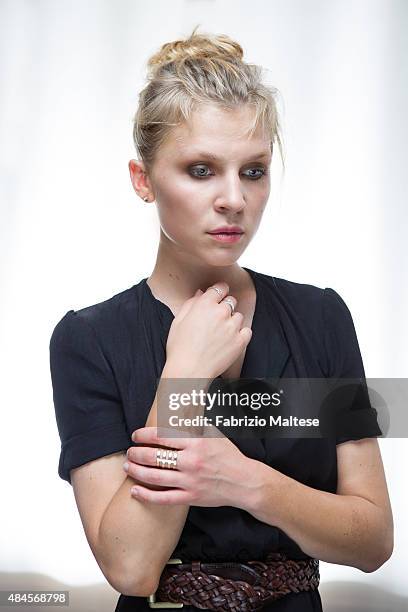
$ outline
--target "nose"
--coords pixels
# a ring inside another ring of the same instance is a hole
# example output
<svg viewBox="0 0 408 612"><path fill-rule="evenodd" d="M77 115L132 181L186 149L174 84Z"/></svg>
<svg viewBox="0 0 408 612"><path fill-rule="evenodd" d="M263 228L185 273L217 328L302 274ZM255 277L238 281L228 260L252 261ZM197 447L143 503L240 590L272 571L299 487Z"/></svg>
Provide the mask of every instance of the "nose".
<svg viewBox="0 0 408 612"><path fill-rule="evenodd" d="M232 173L230 175L226 176L221 186L219 194L215 201L215 208L218 210L230 210L234 212L238 212L246 206L246 202L244 197L244 193L240 177Z"/></svg>

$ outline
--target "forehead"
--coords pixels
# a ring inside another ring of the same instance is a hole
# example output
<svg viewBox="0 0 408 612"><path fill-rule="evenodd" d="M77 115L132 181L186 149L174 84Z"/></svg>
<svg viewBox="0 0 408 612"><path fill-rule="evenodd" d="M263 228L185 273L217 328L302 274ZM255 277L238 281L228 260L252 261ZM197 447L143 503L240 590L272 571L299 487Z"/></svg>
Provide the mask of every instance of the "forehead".
<svg viewBox="0 0 408 612"><path fill-rule="evenodd" d="M247 106L243 106L233 110L225 109L212 105L206 105L198 108L193 112L189 120L173 128L170 132L166 140L162 145L160 152L163 157L175 156L182 157L197 154L202 151L211 151L214 156L233 158L245 157L263 152L266 156L270 154L270 137L263 132L259 126L252 135L248 137L248 131L254 118L254 110Z"/></svg>

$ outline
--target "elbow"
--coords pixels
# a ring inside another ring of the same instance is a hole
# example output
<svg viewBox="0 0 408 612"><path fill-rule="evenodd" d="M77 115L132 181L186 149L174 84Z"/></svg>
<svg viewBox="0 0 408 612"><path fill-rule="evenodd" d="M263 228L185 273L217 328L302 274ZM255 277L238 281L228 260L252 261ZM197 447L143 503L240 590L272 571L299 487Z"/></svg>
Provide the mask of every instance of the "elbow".
<svg viewBox="0 0 408 612"><path fill-rule="evenodd" d="M391 537L384 546L382 546L378 553L377 557L371 560L371 563L360 568L363 572L368 573L372 573L376 571L381 567L389 560L393 553L394 545L393 537Z"/></svg>
<svg viewBox="0 0 408 612"><path fill-rule="evenodd" d="M159 584L160 576L153 572L146 576L146 567L149 568L148 563L143 563L142 559L138 558L128 558L124 556L118 561L118 555L112 554L108 557L100 545L96 552L96 547L92 548L96 560L103 574L111 587L121 594L126 596L141 597L147 597L155 592ZM136 568L145 567L145 572L139 572Z"/></svg>
<svg viewBox="0 0 408 612"><path fill-rule="evenodd" d="M116 566L114 569L104 567L99 562L99 565L108 583L118 592L126 596L141 597L147 597L155 592L158 586L159 578L156 581L156 576L138 576L132 567L132 569Z"/></svg>
<svg viewBox="0 0 408 612"><path fill-rule="evenodd" d="M112 587L120 593L126 596L141 597L147 597L155 592L158 586L159 581L151 577L146 577L136 576L134 572L130 574L125 571L118 575L118 574L107 576L108 581Z"/></svg>
<svg viewBox="0 0 408 612"><path fill-rule="evenodd" d="M125 596L140 597L148 597L153 594L156 590L156 586L148 582L139 582L128 580L130 581L123 581L120 585L119 592Z"/></svg>
<svg viewBox="0 0 408 612"><path fill-rule="evenodd" d="M391 557L394 549L394 524L391 510L386 517L381 519L381 523L376 527L373 537L376 545L373 545L374 551L367 565L367 558L363 565L358 568L367 573L373 573L383 566Z"/></svg>

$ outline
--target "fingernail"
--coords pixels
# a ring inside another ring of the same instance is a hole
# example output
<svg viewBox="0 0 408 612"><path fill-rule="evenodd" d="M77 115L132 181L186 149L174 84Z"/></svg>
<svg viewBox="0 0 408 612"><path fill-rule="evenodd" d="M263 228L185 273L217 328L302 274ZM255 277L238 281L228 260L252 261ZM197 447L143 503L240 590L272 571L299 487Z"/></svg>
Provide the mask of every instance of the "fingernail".
<svg viewBox="0 0 408 612"><path fill-rule="evenodd" d="M129 466L128 462L126 462L123 464L123 468L126 472L128 470Z"/></svg>

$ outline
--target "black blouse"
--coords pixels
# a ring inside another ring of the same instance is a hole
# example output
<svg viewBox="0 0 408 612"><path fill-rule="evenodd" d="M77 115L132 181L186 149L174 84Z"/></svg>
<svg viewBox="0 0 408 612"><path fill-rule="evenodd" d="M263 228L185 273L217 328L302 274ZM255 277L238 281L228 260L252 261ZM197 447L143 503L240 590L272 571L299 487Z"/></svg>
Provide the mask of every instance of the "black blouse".
<svg viewBox="0 0 408 612"><path fill-rule="evenodd" d="M55 326L50 342L50 362L55 412L61 443L58 474L70 483L70 470L100 457L126 450L133 445L131 433L145 425L166 358L166 342L173 315L168 306L154 297L145 277L137 284L100 303L77 310L69 310ZM256 302L252 325L252 337L246 351L240 378L356 378L365 380L364 369L352 318L347 306L337 292L270 276L244 268L250 274L256 288ZM258 520L244 510L227 506L212 508L191 506L179 541L172 555L186 562L195 559L214 561L243 561L263 558L270 551L284 552L292 558L307 559L308 555L281 530ZM242 452L313 488L336 493L337 485L336 444L349 440L382 435L375 409L365 403L360 408L350 431L339 431L334 438L250 438L233 440ZM263 609L272 611L305 612L323 610L318 590L288 595ZM150 611L146 598L120 595L116 611ZM193 612L194 606L183 606Z"/></svg>

